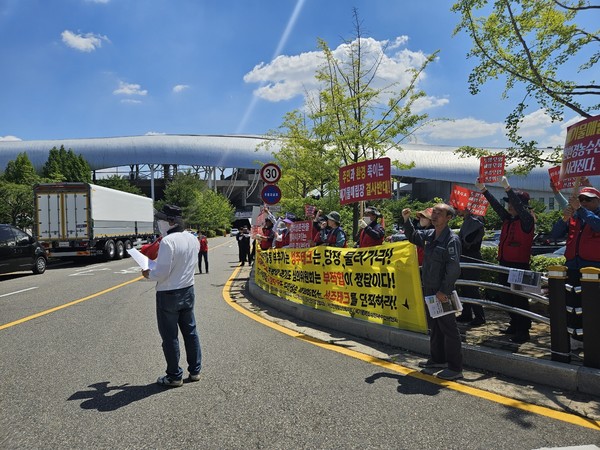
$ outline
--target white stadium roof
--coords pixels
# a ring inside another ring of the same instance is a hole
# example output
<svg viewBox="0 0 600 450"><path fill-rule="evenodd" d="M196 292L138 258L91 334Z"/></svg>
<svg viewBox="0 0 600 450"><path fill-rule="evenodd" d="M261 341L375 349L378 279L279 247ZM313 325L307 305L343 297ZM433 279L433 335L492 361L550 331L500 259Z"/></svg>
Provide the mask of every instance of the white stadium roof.
<svg viewBox="0 0 600 450"><path fill-rule="evenodd" d="M142 136L28 141L0 141L0 172L4 170L9 160L15 160L18 154L25 152L36 169L40 169L46 161L50 148L63 146L83 156L94 170L139 164L172 164L192 166L203 166L256 169L262 164L273 160L271 152L262 147L256 148L265 138L258 136L224 135L150 135ZM391 150L387 154L390 158L405 163L415 162L415 168L402 170L392 167L392 176L409 178L417 180L435 180L461 184L472 185L478 176L479 162L477 158L461 158L454 153L457 147L414 144L404 144L401 151ZM510 177L510 184L520 189L535 191L549 191L548 167L533 170L527 177Z"/></svg>

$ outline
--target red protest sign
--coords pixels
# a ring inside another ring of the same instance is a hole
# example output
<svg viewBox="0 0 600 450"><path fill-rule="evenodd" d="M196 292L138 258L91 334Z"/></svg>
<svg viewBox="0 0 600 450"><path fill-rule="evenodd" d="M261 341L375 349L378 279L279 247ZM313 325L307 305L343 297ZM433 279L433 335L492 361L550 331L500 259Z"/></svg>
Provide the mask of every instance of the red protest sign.
<svg viewBox="0 0 600 450"><path fill-rule="evenodd" d="M391 183L391 162L388 157L361 162L340 168L339 173L340 195L340 204L346 204L361 201L380 199L391 198L392 194Z"/></svg>
<svg viewBox="0 0 600 450"><path fill-rule="evenodd" d="M468 203L467 208L472 214L480 216L485 216L489 205L488 201L483 194L483 193L475 191L471 191Z"/></svg>
<svg viewBox="0 0 600 450"><path fill-rule="evenodd" d="M573 187L575 183L575 178L566 178L560 181L560 174L561 166L554 166L556 167L549 168L548 171L550 178L551 182L554 184L555 188L559 190Z"/></svg>
<svg viewBox="0 0 600 450"><path fill-rule="evenodd" d="M306 217L314 217L317 211L317 209L315 206L309 205L308 204L304 206L305 216Z"/></svg>
<svg viewBox="0 0 600 450"><path fill-rule="evenodd" d="M489 205L489 203L483 194L457 185L453 185L451 196L449 201L450 205L459 210L469 210L473 215L485 216Z"/></svg>
<svg viewBox="0 0 600 450"><path fill-rule="evenodd" d="M491 183L500 181L504 175L505 171L505 155L491 155L493 156L481 157L480 161L479 182L484 183Z"/></svg>
<svg viewBox="0 0 600 450"><path fill-rule="evenodd" d="M600 175L600 116L595 116L575 124L567 128L567 136L563 153L563 159L561 167L560 179L573 178L596 175Z"/></svg>
<svg viewBox="0 0 600 450"><path fill-rule="evenodd" d="M290 241L289 248L309 248L312 237L312 221L298 221L291 224L290 235Z"/></svg>
<svg viewBox="0 0 600 450"><path fill-rule="evenodd" d="M456 209L463 210L467 208L467 206L471 191L467 188L462 187L457 185L453 185L451 194L449 204Z"/></svg>

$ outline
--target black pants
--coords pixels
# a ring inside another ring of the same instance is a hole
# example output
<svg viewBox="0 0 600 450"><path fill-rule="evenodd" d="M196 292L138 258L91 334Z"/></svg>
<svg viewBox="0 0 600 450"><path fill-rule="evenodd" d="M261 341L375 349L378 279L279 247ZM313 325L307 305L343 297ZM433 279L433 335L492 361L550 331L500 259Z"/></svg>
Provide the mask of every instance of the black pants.
<svg viewBox="0 0 600 450"><path fill-rule="evenodd" d="M427 319L430 330L430 348L431 360L438 363L447 363L450 370L461 372L463 367L462 348L461 339L455 316L454 314L448 314L434 319L430 317L427 311ZM425 297L436 293L426 289L424 292Z"/></svg>
<svg viewBox="0 0 600 450"><path fill-rule="evenodd" d="M207 274L209 272L208 257L208 252L199 252L198 257L199 272L202 273L202 260L204 260L205 264L205 270Z"/></svg>
<svg viewBox="0 0 600 450"><path fill-rule="evenodd" d="M509 306L525 310L530 312L529 302L528 298L517 295L502 292L500 295L500 303ZM524 333L529 331L532 322L530 318L514 313L509 313L510 319L510 326L514 331L516 333ZM502 266L525 270L531 269L528 263L514 263L500 262ZM498 283L507 286L511 286L508 282L508 274L499 273L498 276Z"/></svg>

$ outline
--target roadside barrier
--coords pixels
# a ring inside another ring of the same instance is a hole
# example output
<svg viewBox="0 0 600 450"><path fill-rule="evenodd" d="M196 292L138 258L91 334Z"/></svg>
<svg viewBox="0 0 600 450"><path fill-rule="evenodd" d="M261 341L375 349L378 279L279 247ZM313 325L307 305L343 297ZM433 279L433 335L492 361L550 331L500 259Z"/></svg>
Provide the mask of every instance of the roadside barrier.
<svg viewBox="0 0 600 450"><path fill-rule="evenodd" d="M536 321L550 325L551 348L551 359L555 361L567 363L571 362L570 345L570 335L583 336L584 355L583 366L594 368L600 368L600 268L581 268L581 287L575 287L566 283L567 277L567 268L563 266L549 266L547 278L548 288L548 296L520 289L516 284L512 287L490 282L460 279L455 283L459 286L473 286L495 291L509 293L525 297L532 303L540 303L548 306L548 317L543 315L484 299L460 298L465 302L521 315ZM512 268L485 263L461 263L461 268L485 270L497 273L509 273ZM582 305L579 309L567 306L566 301L567 290L581 291L581 301ZM574 329L567 326L567 314L582 315L583 325L581 329Z"/></svg>

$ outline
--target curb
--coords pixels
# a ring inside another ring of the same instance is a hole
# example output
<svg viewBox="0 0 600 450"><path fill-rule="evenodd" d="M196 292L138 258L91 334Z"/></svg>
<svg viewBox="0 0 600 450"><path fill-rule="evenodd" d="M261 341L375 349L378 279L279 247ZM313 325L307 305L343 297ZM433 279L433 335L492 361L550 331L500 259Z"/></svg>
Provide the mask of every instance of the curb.
<svg viewBox="0 0 600 450"><path fill-rule="evenodd" d="M463 343L463 355L465 365L471 368L502 375L529 382L542 384L556 388L593 395L600 395L600 369L569 365L564 363L537 359L529 356ZM375 324L314 309L281 298L267 292L257 285L251 275L248 280L247 288L250 295L259 301L277 310L306 322L311 323L361 338L424 355L429 355L429 337L423 334L398 329L383 325Z"/></svg>

